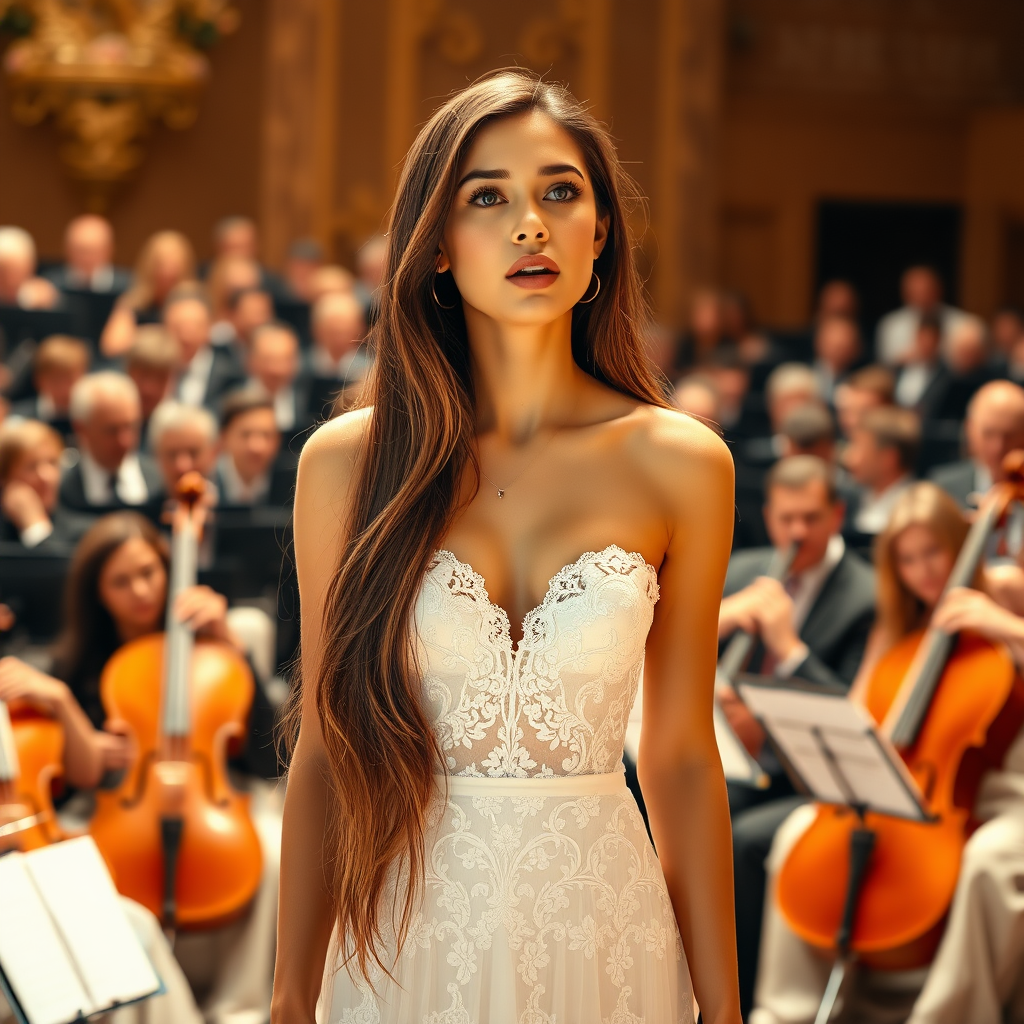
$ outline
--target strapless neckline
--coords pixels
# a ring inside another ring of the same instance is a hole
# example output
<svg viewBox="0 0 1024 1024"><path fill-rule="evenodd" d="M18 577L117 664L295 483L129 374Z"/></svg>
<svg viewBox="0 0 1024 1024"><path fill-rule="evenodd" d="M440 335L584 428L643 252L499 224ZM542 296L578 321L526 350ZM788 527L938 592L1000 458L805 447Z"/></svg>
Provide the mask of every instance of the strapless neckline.
<svg viewBox="0 0 1024 1024"><path fill-rule="evenodd" d="M541 602L526 612L522 619L520 640L513 642L511 635L510 615L502 606L491 600L484 577L469 563L458 558L449 548L437 548L434 554L434 563L441 559L446 559L452 562L471 578L479 597L497 616L500 636L508 645L514 657L518 654L523 641L527 637L529 623L560 597L559 584L571 578L588 559L618 557L631 561L650 575L656 602L659 591L656 570L638 551L629 552L614 542L599 550L586 551L573 561L565 564L550 578Z"/></svg>

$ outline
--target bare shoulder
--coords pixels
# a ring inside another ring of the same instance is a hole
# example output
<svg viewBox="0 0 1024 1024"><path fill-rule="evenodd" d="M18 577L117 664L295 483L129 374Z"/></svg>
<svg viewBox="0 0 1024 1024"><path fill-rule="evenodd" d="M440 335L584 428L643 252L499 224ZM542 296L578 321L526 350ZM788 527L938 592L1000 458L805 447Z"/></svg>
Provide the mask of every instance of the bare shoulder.
<svg viewBox="0 0 1024 1024"><path fill-rule="evenodd" d="M734 464L732 455L722 438L713 430L698 420L680 411L642 404L636 410L632 449L634 455L655 487L678 507L709 499L724 498L731 503L734 484Z"/></svg>
<svg viewBox="0 0 1024 1024"><path fill-rule="evenodd" d="M322 425L314 432L303 446L299 461L296 511L299 512L299 500L310 501L314 506L346 504L372 414L372 408L362 408L348 412Z"/></svg>

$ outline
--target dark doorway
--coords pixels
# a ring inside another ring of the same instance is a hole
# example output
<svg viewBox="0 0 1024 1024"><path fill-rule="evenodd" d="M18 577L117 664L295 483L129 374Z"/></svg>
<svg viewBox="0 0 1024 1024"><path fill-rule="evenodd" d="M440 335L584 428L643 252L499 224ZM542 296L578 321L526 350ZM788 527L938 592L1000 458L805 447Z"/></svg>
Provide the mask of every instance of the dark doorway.
<svg viewBox="0 0 1024 1024"><path fill-rule="evenodd" d="M818 208L817 241L817 288L829 280L840 278L851 281L860 293L863 325L869 338L873 337L875 326L880 316L900 306L899 281L903 271L914 263L931 265L942 279L946 301L955 304L957 297L962 212L959 206L951 204L884 203L840 201L821 201Z"/></svg>

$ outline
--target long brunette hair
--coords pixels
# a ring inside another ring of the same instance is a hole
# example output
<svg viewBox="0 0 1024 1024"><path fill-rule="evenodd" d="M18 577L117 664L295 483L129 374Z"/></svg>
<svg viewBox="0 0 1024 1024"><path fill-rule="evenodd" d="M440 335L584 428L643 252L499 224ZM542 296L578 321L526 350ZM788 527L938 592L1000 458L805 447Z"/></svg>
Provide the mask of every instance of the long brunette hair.
<svg viewBox="0 0 1024 1024"><path fill-rule="evenodd" d="M896 549L899 538L908 527L918 525L927 529L955 561L971 527L956 502L936 484L924 481L915 483L900 496L894 507L885 530L876 537L874 552L877 580L877 627L882 631L886 650L913 631L925 626L931 610L903 584L898 570ZM983 572L980 567L971 585L983 590Z"/></svg>
<svg viewBox="0 0 1024 1024"><path fill-rule="evenodd" d="M474 393L465 320L450 275L435 275L439 244L456 194L459 165L478 132L494 120L540 109L572 137L584 155L599 211L610 215L609 238L594 268L602 283L596 300L573 309L572 349L577 365L615 390L651 405L667 406L660 379L645 356L642 339L649 318L641 281L632 258L624 202L639 195L620 165L608 133L562 86L545 82L529 72L515 68L494 73L449 98L422 129L407 156L392 213L379 313L369 339L376 358L362 401L373 408L360 463L347 541L322 614L325 641L319 677L313 680L334 797L327 837L328 880L342 943L366 979L372 962L387 972L383 950L387 913L400 946L405 938L423 877L426 816L444 763L422 702L410 638L411 610L431 558L459 512L459 485L467 466L479 477L475 443ZM393 888L390 911L384 895L403 871L409 884ZM300 698L292 693L292 721ZM435 286L446 309L433 298Z"/></svg>

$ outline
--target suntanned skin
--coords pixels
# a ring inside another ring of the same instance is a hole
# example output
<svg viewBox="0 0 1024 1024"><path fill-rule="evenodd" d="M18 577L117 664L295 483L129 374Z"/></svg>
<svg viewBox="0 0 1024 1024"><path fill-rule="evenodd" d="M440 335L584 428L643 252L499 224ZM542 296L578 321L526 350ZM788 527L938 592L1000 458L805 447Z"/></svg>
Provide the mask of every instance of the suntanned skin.
<svg viewBox="0 0 1024 1024"><path fill-rule="evenodd" d="M524 615L542 600L552 575L587 551L614 544L639 553L659 571L660 595L647 644L643 733L639 769L656 843L687 955L695 992L707 1024L739 1024L729 817L726 793L712 722L719 600L728 561L733 521L733 462L715 433L683 414L638 403L598 383L574 364L570 348L571 309L591 286L593 263L607 240L607 222L596 209L582 154L571 138L539 111L495 122L480 132L458 176L475 169L507 171L501 179L471 180L459 188L437 261L441 272L450 267L464 302L475 376L478 443L483 472L507 490L502 500L487 480L441 543L484 577L491 600L507 609L516 641ZM334 920L324 885L323 837L328 805L327 766L312 685L304 693L302 729L290 770L284 817L280 914L272 1024L311 1024ZM295 505L295 548L302 609L303 678L316 679L322 651L321 612L344 540L361 442L373 410L362 409L326 424L308 441L301 455ZM561 273L546 289L521 289L504 278L520 255L550 255ZM552 165L571 165L583 173L539 174ZM582 191L570 198L563 181L573 181ZM467 496L475 485L470 471L463 483Z"/></svg>

